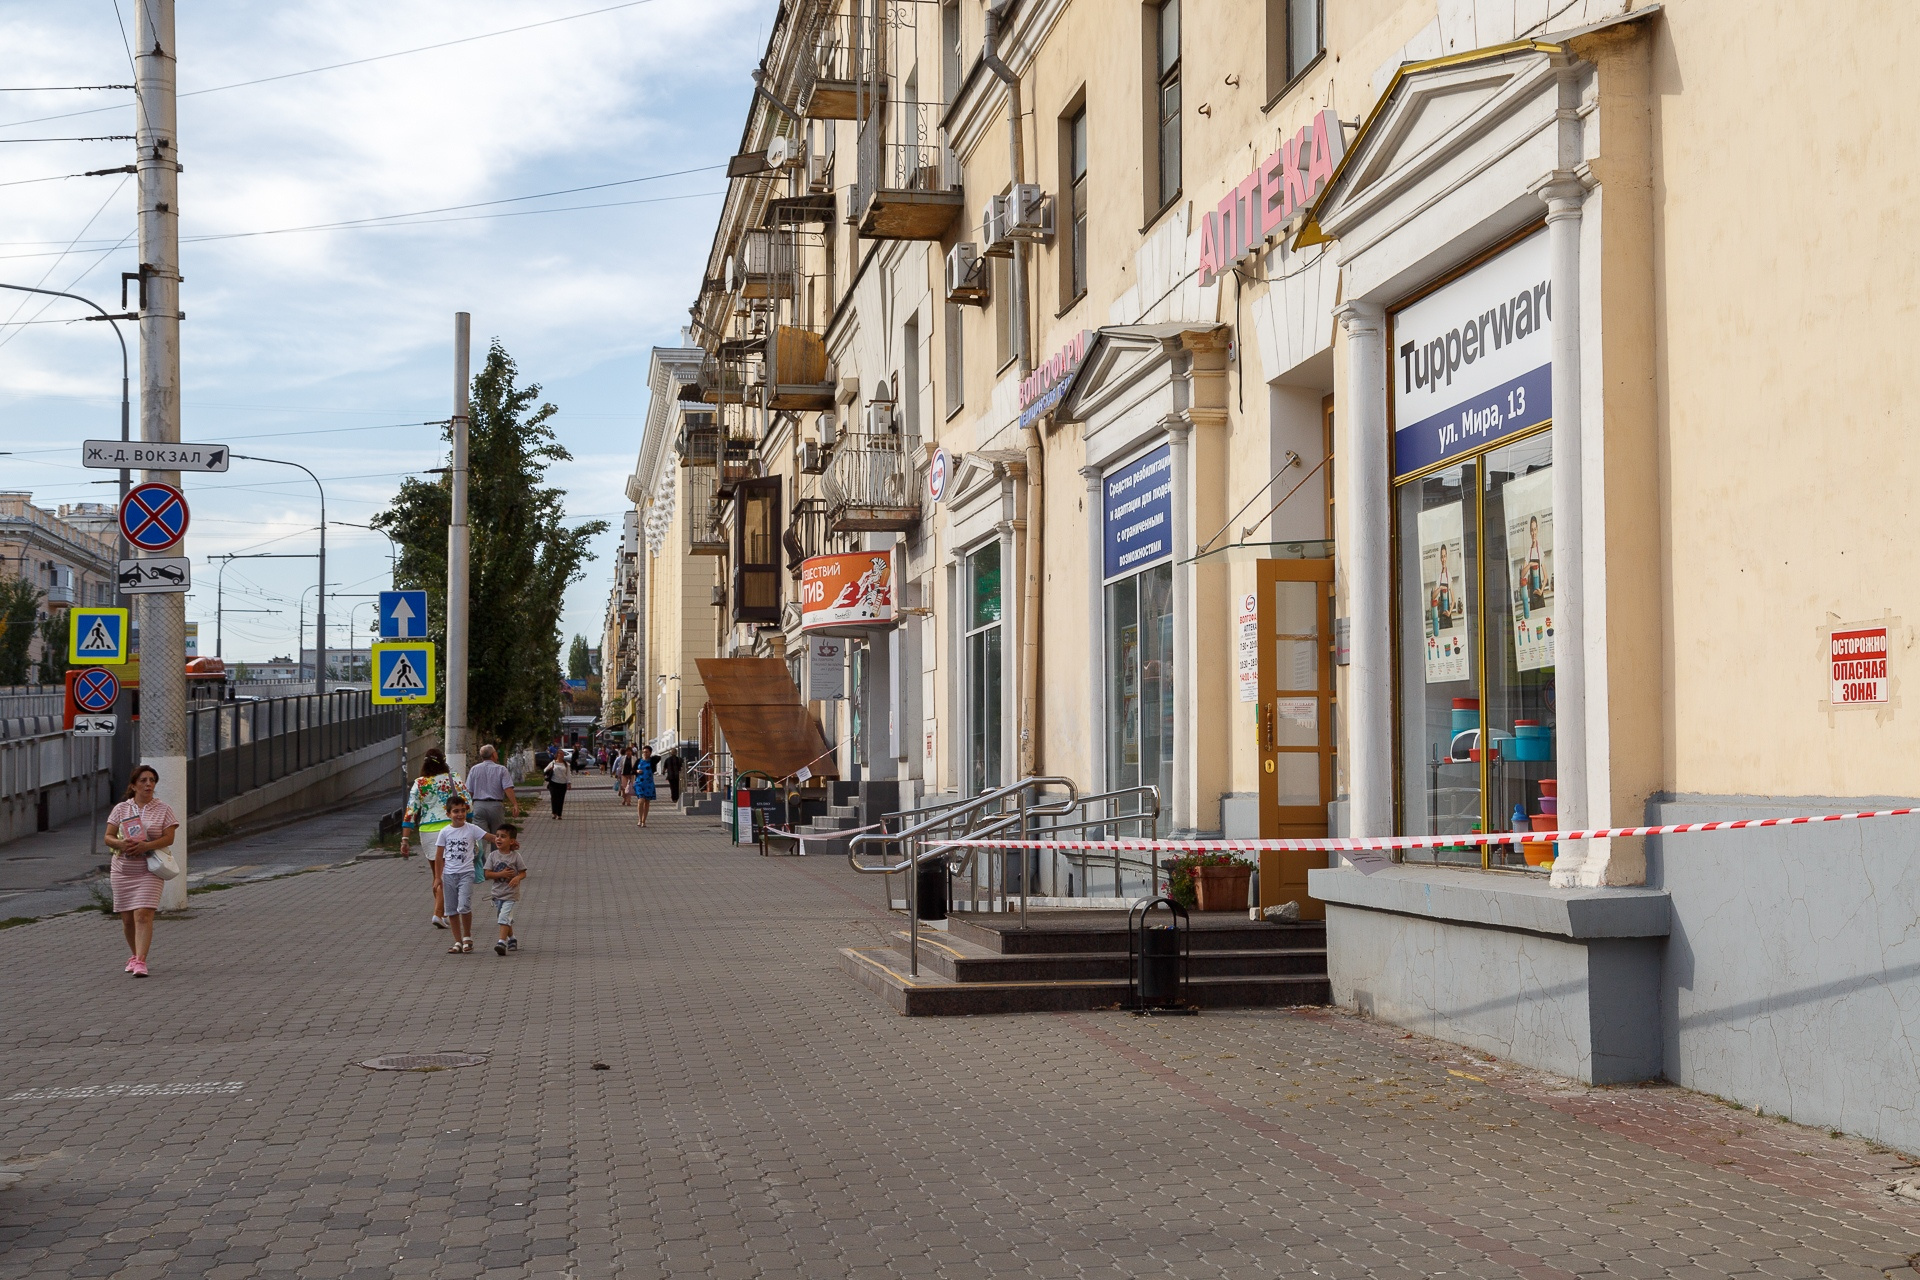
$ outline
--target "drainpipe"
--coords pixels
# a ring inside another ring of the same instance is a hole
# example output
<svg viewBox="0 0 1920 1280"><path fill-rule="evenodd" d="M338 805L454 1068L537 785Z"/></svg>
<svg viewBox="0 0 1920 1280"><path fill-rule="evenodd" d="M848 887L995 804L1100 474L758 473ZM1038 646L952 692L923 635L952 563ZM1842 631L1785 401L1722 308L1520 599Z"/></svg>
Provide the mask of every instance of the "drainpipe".
<svg viewBox="0 0 1920 1280"><path fill-rule="evenodd" d="M1030 426L1021 431L1026 460L1023 505L1025 524L1020 676L1021 703L1018 744L1019 776L1028 778L1038 773L1037 731L1040 700L1039 648L1040 644L1044 530L1044 454L1038 430ZM1024 181L1021 84L1018 77L997 54L1001 24L1017 0L1002 0L987 11L982 63L1005 84L1007 90L1011 181L1016 187ZM1032 371L1027 319L1027 268L1025 240L1016 238L1010 282L1011 327L1019 377L1023 379Z"/></svg>

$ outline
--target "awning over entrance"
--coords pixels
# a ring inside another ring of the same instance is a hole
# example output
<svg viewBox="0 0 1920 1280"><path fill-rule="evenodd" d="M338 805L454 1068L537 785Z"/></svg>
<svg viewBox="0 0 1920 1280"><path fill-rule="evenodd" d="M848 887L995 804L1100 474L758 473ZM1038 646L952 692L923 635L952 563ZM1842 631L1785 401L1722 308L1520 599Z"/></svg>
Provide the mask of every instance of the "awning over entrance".
<svg viewBox="0 0 1920 1280"><path fill-rule="evenodd" d="M782 780L806 766L816 776L838 776L831 748L805 707L782 659L769 658L696 659L712 707L738 771L757 771Z"/></svg>

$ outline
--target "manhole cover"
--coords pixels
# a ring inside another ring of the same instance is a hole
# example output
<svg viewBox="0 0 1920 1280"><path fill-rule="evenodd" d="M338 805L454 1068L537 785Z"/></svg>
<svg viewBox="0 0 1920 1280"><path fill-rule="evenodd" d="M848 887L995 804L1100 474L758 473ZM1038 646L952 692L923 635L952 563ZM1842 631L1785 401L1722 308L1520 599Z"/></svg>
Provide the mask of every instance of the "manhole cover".
<svg viewBox="0 0 1920 1280"><path fill-rule="evenodd" d="M487 1061L485 1055L466 1053L390 1054L363 1061L359 1065L375 1071L428 1071L482 1065Z"/></svg>

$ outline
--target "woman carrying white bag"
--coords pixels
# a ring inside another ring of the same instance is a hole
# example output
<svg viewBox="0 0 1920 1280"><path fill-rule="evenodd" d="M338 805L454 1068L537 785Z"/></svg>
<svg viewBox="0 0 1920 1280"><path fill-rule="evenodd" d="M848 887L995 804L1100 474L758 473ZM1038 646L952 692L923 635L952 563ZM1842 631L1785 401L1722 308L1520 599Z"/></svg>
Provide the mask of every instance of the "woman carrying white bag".
<svg viewBox="0 0 1920 1280"><path fill-rule="evenodd" d="M178 876L179 868L170 850L178 828L178 818L169 806L153 797L159 774L152 766L143 764L134 770L126 798L109 813L105 841L115 852L110 871L114 911L120 915L131 955L124 971L135 977L150 976L146 960L152 939L154 915L160 903L163 881Z"/></svg>

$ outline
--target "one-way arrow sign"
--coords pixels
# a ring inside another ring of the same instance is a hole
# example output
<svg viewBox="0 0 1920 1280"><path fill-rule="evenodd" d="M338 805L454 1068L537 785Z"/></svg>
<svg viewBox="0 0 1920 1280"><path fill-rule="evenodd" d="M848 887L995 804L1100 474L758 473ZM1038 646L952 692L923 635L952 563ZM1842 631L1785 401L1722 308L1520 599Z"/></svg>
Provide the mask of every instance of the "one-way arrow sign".
<svg viewBox="0 0 1920 1280"><path fill-rule="evenodd" d="M379 613L380 633L381 639L423 639L427 633L427 599L425 590L379 592Z"/></svg>
<svg viewBox="0 0 1920 1280"><path fill-rule="evenodd" d="M83 442L82 465L87 468L118 470L136 469L204 473L224 473L228 471L230 454L227 446L219 444L183 443L160 443L112 440L87 440Z"/></svg>

